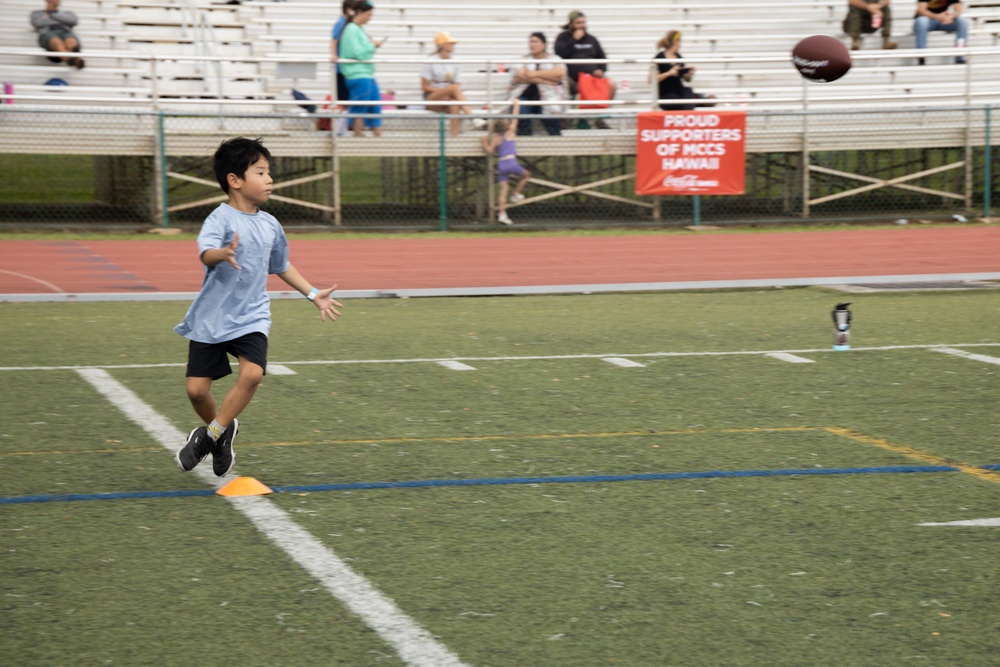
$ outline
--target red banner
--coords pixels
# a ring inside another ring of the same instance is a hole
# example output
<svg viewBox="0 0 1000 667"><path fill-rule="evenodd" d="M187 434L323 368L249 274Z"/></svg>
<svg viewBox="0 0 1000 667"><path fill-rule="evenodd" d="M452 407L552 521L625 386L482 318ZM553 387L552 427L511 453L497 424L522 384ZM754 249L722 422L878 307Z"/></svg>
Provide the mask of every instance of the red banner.
<svg viewBox="0 0 1000 667"><path fill-rule="evenodd" d="M646 112L637 114L636 175L636 195L662 195L743 194L745 190L745 140L746 112L716 110Z"/></svg>

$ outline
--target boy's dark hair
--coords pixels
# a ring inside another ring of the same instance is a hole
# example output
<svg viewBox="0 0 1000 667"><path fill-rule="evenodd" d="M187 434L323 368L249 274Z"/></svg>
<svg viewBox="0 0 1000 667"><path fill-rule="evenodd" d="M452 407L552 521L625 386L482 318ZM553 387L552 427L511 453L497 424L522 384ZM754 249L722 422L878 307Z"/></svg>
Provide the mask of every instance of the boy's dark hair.
<svg viewBox="0 0 1000 667"><path fill-rule="evenodd" d="M530 37L535 37L539 39L543 44L547 44L547 40L545 34L542 32L538 31L530 33Z"/></svg>
<svg viewBox="0 0 1000 667"><path fill-rule="evenodd" d="M228 174L232 173L242 178L250 166L262 158L271 161L271 155L267 148L262 145L263 138L251 139L240 136L221 143L214 155L214 170L216 178L224 193L229 194Z"/></svg>

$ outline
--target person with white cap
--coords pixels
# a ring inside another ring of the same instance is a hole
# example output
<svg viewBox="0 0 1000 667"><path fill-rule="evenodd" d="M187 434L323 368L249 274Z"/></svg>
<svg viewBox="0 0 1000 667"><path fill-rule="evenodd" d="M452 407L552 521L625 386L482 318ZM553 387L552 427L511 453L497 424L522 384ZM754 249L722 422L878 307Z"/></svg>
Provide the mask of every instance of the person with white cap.
<svg viewBox="0 0 1000 667"><path fill-rule="evenodd" d="M421 86L425 102L466 102L467 98L462 90L461 73L460 65L454 62L451 57L458 40L451 36L449 32L440 32L434 37L435 49L432 58L423 64L421 71ZM438 104L427 106L431 110L455 115L472 113L469 106L461 104ZM461 130L461 117L450 118L450 136L457 136Z"/></svg>

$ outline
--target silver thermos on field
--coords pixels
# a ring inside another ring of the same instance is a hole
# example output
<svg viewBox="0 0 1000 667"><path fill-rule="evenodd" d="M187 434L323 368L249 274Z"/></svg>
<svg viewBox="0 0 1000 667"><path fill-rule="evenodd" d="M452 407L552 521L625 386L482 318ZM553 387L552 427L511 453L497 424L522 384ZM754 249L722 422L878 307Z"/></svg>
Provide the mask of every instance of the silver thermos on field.
<svg viewBox="0 0 1000 667"><path fill-rule="evenodd" d="M852 314L848 309L849 303L839 303L832 312L832 316L834 324L834 340L833 349L839 351L850 350L850 326L852 319Z"/></svg>

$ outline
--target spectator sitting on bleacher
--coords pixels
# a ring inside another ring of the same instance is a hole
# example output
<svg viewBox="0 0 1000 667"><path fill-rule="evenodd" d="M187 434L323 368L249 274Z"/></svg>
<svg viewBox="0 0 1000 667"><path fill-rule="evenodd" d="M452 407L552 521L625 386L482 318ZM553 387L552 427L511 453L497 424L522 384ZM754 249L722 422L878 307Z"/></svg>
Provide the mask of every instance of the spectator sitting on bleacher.
<svg viewBox="0 0 1000 667"><path fill-rule="evenodd" d="M934 31L943 31L956 34L956 46L963 47L967 45L969 26L968 18L961 16L963 6L961 0L919 0L917 4L917 11L915 15L913 31L916 39L916 48L922 49L927 47L928 33ZM960 56L955 59L955 63L964 64L965 58ZM921 56L917 62L923 66L926 60Z"/></svg>
<svg viewBox="0 0 1000 667"><path fill-rule="evenodd" d="M361 100L370 104L353 105L348 108L348 114L381 114L380 91L374 76L376 67L371 63L340 63L340 69L344 76L348 91L349 100L354 101ZM372 40L363 26L372 18L373 6L369 2L363 1L355 7L355 14L348 18L339 42L340 57L344 59L361 60L371 60L381 43ZM382 122L379 117L355 118L352 123L355 136L361 136L364 128L371 129L376 137L381 136Z"/></svg>
<svg viewBox="0 0 1000 667"><path fill-rule="evenodd" d="M898 44L890 40L891 30L891 15L890 0L848 0L848 13L843 22L843 29L846 34L851 37L851 50L860 50L862 42L862 33L869 34L882 29L882 48L888 50L897 48Z"/></svg>
<svg viewBox="0 0 1000 667"><path fill-rule="evenodd" d="M431 60L423 64L421 71L421 85L423 96L426 101L451 101L466 102L467 99L462 90L460 66L450 59L457 42L448 32L439 32L434 39L436 49ZM430 110L451 114L472 113L467 105L454 105L429 105ZM462 118L455 117L450 119L450 134L457 137L460 132Z"/></svg>
<svg viewBox="0 0 1000 667"><path fill-rule="evenodd" d="M30 22L39 35L38 42L41 48L51 52L75 53L80 51L81 46L78 38L70 29L78 24L77 16L71 11L59 11L60 0L45 0L46 9L31 11ZM84 59L74 56L56 58L52 57L48 58L54 62L64 61L70 66L80 69L84 68Z"/></svg>
<svg viewBox="0 0 1000 667"><path fill-rule="evenodd" d="M607 57L598 39L587 31L587 19L582 12L574 10L569 13L567 24L563 25L563 30L557 37L554 48L556 55L565 60L570 61L577 59L603 59ZM579 64L567 63L569 91L571 98L576 98L579 93L579 77L582 72L597 78L607 78L608 84L607 99L613 99L616 91L616 84L610 77L606 77L607 64L591 63ZM602 129L608 129L607 124L602 120L598 119L595 124Z"/></svg>
<svg viewBox="0 0 1000 667"><path fill-rule="evenodd" d="M665 100L675 99L682 100L693 100L707 98L714 98L714 95L697 94L687 84L693 78L695 67L686 65L682 62L675 63L656 63L655 74L651 72L657 82L658 100ZM658 52L654 59L680 59L681 35L680 31L670 29L657 44ZM665 103L661 102L658 107L663 110L693 110L699 105L693 102L675 103ZM701 106L711 106L711 104L703 104Z"/></svg>
<svg viewBox="0 0 1000 667"><path fill-rule="evenodd" d="M532 32L529 38L529 53L522 58L536 61L519 65L512 73L508 99L516 98L528 102L539 101L554 102L565 101L568 97L566 82L566 67L560 58L547 52L547 40L543 32ZM562 105L529 105L521 107L524 114L557 114L563 111ZM543 118L541 122L549 135L561 135L561 124L559 119ZM517 134L523 136L533 134L531 119L525 119L517 123Z"/></svg>

